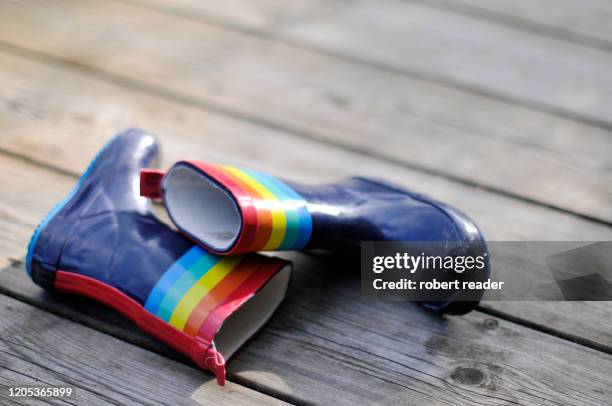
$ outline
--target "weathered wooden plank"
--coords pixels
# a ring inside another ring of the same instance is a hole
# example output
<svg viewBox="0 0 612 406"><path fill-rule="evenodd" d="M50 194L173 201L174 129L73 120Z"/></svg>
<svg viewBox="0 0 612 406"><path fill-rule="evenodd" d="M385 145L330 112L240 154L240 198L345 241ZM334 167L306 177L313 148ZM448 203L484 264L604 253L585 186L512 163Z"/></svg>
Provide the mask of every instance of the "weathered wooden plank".
<svg viewBox="0 0 612 406"><path fill-rule="evenodd" d="M481 93L494 95L548 110L610 125L610 108L597 105L608 99L612 80L606 72L612 64L612 55L608 52L517 28L431 6L426 2L414 2L399 0L356 0L348 2L341 0L314 0L303 2L297 7L289 7L281 0L266 0L259 2L244 0L232 0L217 7L188 0L180 1L179 13L190 16L203 10L213 16L222 16L232 22L254 21L257 25L248 25L249 29L262 30L265 34L279 35L309 45L318 46L325 43L325 49L341 55L359 59ZM156 0L136 0L137 3L152 2L167 10L178 10L175 6Z"/></svg>
<svg viewBox="0 0 612 406"><path fill-rule="evenodd" d="M418 0L418 2L432 6L445 8L453 12L462 13L478 18L492 20L498 23L507 24L519 28L559 37L605 48L612 44L612 30L609 21L612 16L612 8L607 0L541 0L536 2L527 0L506 1L502 0ZM221 21L235 21L254 28L267 28L272 25L291 23L302 16L309 18L322 16L323 12L315 13L316 8L333 11L344 6L341 2L337 2L328 8L324 8L330 1L320 2L312 0L288 6L276 0L258 0L252 1L230 0L218 7L191 0L175 0L171 4L158 0L126 0L132 3L167 7L175 11L186 11L200 13L204 17Z"/></svg>
<svg viewBox="0 0 612 406"><path fill-rule="evenodd" d="M604 404L612 395L612 378L608 373L612 365L612 356L511 323L477 313L465 317L439 319L411 304L398 302L366 301L360 294L359 275L348 270L343 260L332 261L328 258L314 258L298 254L292 256L297 266L287 300L269 324L228 364L231 377L262 389L301 401L329 404L355 404L355 402L416 404L547 404L554 403L592 405ZM87 324L92 320L89 315L106 313L100 307L85 300L50 299L25 279L23 266L0 272L2 289L34 304ZM124 329L125 323L113 323L119 316L110 312L95 322L95 329ZM122 335L130 341L134 336L146 344L148 339L131 327ZM96 349L96 357L111 358ZM168 374L165 366L158 366L159 373ZM14 286L16 280L25 283Z"/></svg>
<svg viewBox="0 0 612 406"><path fill-rule="evenodd" d="M498 312L529 325L533 323L541 330L555 334L561 333L566 338L578 342L583 343L612 354L612 320L610 316L612 312L610 302L601 301L597 302L536 302L509 301L501 303L488 302L481 304L481 307L492 314L498 314ZM590 328L594 324L599 324L596 329ZM560 324L567 327L559 329ZM588 329L587 335L583 332Z"/></svg>
<svg viewBox="0 0 612 406"><path fill-rule="evenodd" d="M606 221L612 222L612 191L603 186L612 182L611 168L612 144L609 131L485 97L324 55L319 53L221 28L217 26L115 2L56 2L51 10L44 2L28 1L0 5L0 37L4 41L43 52L103 71L108 79L125 82L126 77L135 86L241 117L300 135L339 145L472 184L476 184ZM333 21L334 30L345 27L359 8L363 1L351 2L345 20ZM311 39L328 48L342 45L336 35ZM364 43L359 52L368 54L384 47L355 37ZM312 7L307 4L298 8L298 15L307 16ZM376 5L376 11L386 18L388 7ZM587 57L583 62L594 69L601 66ZM599 75L598 90L606 89L605 78ZM246 3L237 3L253 13L259 11ZM321 15L334 14L326 12L333 2L321 7ZM225 10L229 1L214 6L215 10ZM372 40L383 42L382 34L374 36L369 28ZM578 99L581 91L589 87L580 87L571 97ZM595 80L595 76L586 75L584 81ZM17 86L22 86L28 77L24 76ZM295 17L306 24L310 19ZM405 2L410 7L422 7ZM170 26L173 30L158 30ZM71 15L68 24L65 15Z"/></svg>
<svg viewBox="0 0 612 406"><path fill-rule="evenodd" d="M2 162L0 173L0 227L0 263L2 267L7 266L11 260L22 258L25 254L29 236L35 227L53 206L57 202L67 194L70 187L65 181L65 176L52 171L32 170L32 166L18 160L9 160L5 158ZM32 185L44 186L40 179L46 178L49 184L59 186L51 188L37 188ZM3 148L7 140L0 136L3 140L2 144ZM7 123L2 121L0 128Z"/></svg>
<svg viewBox="0 0 612 406"><path fill-rule="evenodd" d="M611 227L598 225L574 217L467 186L364 156L339 148L332 147L206 110L121 87L73 70L46 65L7 55L0 55L0 61L6 69L0 75L0 98L6 108L0 111L0 126L4 150L78 175L98 149L117 130L131 125L149 129L159 135L164 149L163 164L168 165L181 158L196 158L244 165L279 174L294 181L323 182L357 174L382 177L406 187L421 191L461 208L476 219L491 240L564 240L605 239L611 236ZM7 169L6 181L17 175L21 169Z"/></svg>
<svg viewBox="0 0 612 406"><path fill-rule="evenodd" d="M231 382L224 387L219 387L213 377L192 367L168 359L152 352L44 311L0 294L0 386L15 385L70 385L75 387L77 400L67 399L69 404L105 405L110 403L121 404L173 405L200 404L255 405L284 404L279 400ZM5 405L10 399L4 389L0 394L0 402ZM18 403L31 403L22 398ZM65 404L55 399L54 404Z"/></svg>
<svg viewBox="0 0 612 406"><path fill-rule="evenodd" d="M579 41L588 45L601 47L608 50L612 49L612 27L609 22L612 17L612 5L607 0L542 0L538 1L520 0L509 1L499 0L424 0L428 3L448 8L454 11L466 13L483 18L488 18L503 23L511 24L526 29L530 29L571 40Z"/></svg>
<svg viewBox="0 0 612 406"><path fill-rule="evenodd" d="M476 220L490 240L611 240L612 229L540 206L529 204L350 152L340 148L335 148L204 110L107 83L69 69L60 69L4 55L0 60L6 72L14 71L20 74L6 76L0 73L0 105L7 106L0 111L0 131L3 149L78 175L112 133L125 126L134 125L150 129L159 134L163 144L164 166L184 157L236 164L268 171L296 181L322 182L356 174L367 175L384 178L403 186L426 193L461 208ZM13 240L8 257L17 259L22 257L31 231L44 214L70 187L65 181L47 192L46 178L56 182L59 175L52 176L23 162L9 160L1 167L0 179L6 187L0 190L0 207L7 213L6 226L15 231L0 238ZM595 315L603 313L602 307L596 313L589 310L590 304L576 305L569 304L564 308L536 303L491 303L487 307L548 327L568 336L582 338L612 350L612 339L609 328ZM23 206L41 205L31 215L23 213ZM27 182L20 182L20 176L26 176ZM612 312L610 303L602 306Z"/></svg>

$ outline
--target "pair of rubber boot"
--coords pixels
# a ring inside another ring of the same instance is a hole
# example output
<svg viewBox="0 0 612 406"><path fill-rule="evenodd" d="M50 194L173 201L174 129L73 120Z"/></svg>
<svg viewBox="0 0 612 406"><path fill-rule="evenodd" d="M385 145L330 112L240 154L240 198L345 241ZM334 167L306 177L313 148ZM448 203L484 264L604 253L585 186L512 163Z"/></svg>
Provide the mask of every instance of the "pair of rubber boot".
<svg viewBox="0 0 612 406"><path fill-rule="evenodd" d="M427 197L364 178L352 178L337 184L321 186L306 186L288 183L262 173L239 168L186 161L177 163L166 173L155 170L160 147L154 137L139 130L131 129L117 135L100 151L68 196L50 212L36 229L28 247L26 269L33 281L46 289L84 295L111 306L133 320L143 330L192 358L197 365L214 373L220 385L225 383L225 361L267 321L284 297L290 276L291 265L283 260L253 253L260 251L291 250L315 248L352 252L365 240L400 241L460 241L472 249L487 249L484 240L475 224L461 212ZM422 304L441 313L461 314L470 311L478 302L454 301L454 294L444 300ZM149 198L162 198L170 217L181 232L177 232L156 218Z"/></svg>

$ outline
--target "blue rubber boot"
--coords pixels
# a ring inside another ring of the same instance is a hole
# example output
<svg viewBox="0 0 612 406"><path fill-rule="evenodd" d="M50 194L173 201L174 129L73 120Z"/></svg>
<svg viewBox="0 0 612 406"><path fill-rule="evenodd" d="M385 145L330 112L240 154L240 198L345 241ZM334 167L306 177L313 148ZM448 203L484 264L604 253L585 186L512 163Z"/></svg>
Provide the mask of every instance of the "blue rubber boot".
<svg viewBox="0 0 612 406"><path fill-rule="evenodd" d="M285 261L259 255L220 257L204 250L157 219L153 214L150 201L140 196L139 179L141 168L155 166L159 151L155 137L138 130L128 130L116 136L102 149L67 197L56 206L36 229L28 248L26 268L34 282L46 289L87 296L113 307L131 319L142 329L192 358L196 364L213 372L221 385L225 380L225 362L270 316L284 296L289 278L289 267Z"/></svg>

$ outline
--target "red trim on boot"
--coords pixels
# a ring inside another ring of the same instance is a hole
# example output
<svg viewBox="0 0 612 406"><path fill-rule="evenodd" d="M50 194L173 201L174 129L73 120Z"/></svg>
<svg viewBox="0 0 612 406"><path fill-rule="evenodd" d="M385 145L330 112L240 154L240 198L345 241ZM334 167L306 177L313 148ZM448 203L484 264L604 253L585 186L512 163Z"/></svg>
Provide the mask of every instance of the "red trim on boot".
<svg viewBox="0 0 612 406"><path fill-rule="evenodd" d="M140 196L147 197L153 199L157 199L162 197L161 184L163 178L166 172L160 170L152 169L142 169L140 172Z"/></svg>
<svg viewBox="0 0 612 406"><path fill-rule="evenodd" d="M252 247L259 247L263 245L262 240L267 240L271 232L272 226L272 218L270 214L263 210L267 215L263 215L258 216L258 210L252 197L240 183L215 165L208 164L201 161L181 161L177 163L184 163L197 168L216 182L224 187L232 196L236 202L239 208L241 216L241 228L236 241L228 250L222 251L215 250L210 247L205 247L210 251L222 255L235 255L250 252L259 251ZM204 245L196 237L188 236L201 245Z"/></svg>
<svg viewBox="0 0 612 406"><path fill-rule="evenodd" d="M204 363L209 370L213 372L216 377L217 381L219 385L224 386L225 384L226 378L225 361L222 355L211 345L206 353L204 360Z"/></svg>
<svg viewBox="0 0 612 406"><path fill-rule="evenodd" d="M211 343L203 339L190 336L184 333L147 311L136 301L114 287L92 278L74 273L57 270L54 285L57 291L82 295L100 302L116 310L133 321L140 328L147 333L169 345L173 348L189 357L201 368L211 371L215 376L220 385L225 385L225 362L222 356L213 348Z"/></svg>

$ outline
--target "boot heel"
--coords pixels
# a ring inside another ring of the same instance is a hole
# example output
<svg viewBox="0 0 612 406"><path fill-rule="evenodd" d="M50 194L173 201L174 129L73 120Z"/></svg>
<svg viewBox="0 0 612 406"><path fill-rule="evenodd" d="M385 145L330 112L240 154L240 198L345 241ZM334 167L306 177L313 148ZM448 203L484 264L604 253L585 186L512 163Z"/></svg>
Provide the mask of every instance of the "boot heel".
<svg viewBox="0 0 612 406"><path fill-rule="evenodd" d="M50 290L54 290L54 285L56 272L52 272L47 270L42 267L38 261L33 260L31 264L31 277L34 282L45 289Z"/></svg>

